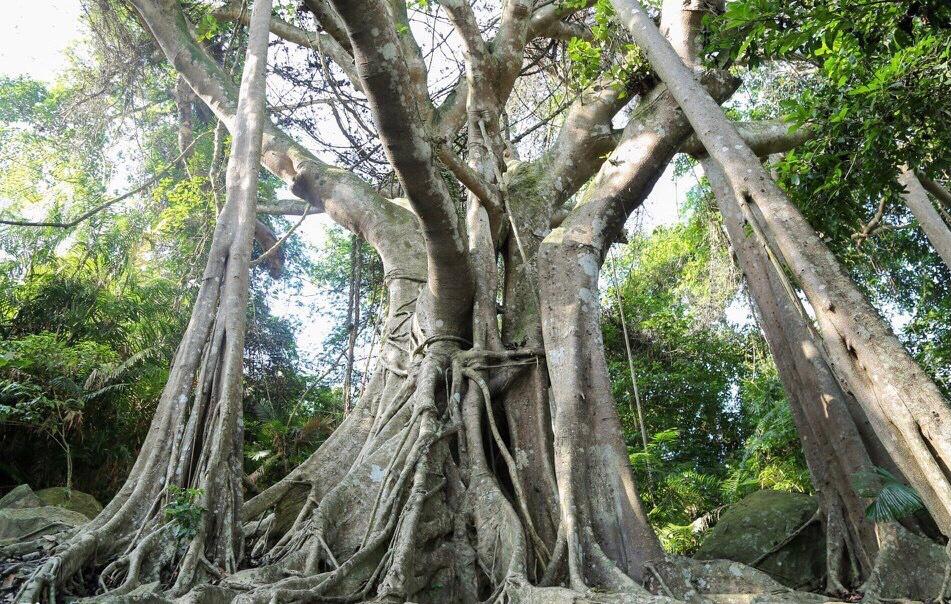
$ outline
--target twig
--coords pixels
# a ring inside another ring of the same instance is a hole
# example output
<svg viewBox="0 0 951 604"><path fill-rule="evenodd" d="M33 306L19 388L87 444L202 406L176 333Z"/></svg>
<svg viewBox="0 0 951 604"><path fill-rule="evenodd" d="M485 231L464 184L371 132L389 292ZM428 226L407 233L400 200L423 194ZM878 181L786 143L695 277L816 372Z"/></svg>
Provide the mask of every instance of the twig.
<svg viewBox="0 0 951 604"><path fill-rule="evenodd" d="M308 215L312 206L307 204L304 211L297 223L292 226L277 242L257 258L250 262L250 267L254 267L257 266L274 255L280 247L296 230L303 222Z"/></svg>
<svg viewBox="0 0 951 604"><path fill-rule="evenodd" d="M78 224L99 212L142 191L156 182L172 168L187 154L200 138L212 131L208 131L199 135L170 163L165 166L154 176L139 186L88 211L73 220L66 222L36 222L24 220L6 220L0 219L0 224L16 226L37 227L70 228Z"/></svg>

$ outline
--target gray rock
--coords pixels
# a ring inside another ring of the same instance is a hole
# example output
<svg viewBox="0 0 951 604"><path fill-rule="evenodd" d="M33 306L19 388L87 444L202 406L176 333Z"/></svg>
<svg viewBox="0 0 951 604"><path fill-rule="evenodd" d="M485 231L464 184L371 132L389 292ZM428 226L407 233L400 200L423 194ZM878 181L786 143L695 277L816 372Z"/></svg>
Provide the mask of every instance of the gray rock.
<svg viewBox="0 0 951 604"><path fill-rule="evenodd" d="M80 513L53 506L44 506L29 508L12 508L0 509L0 541L29 539L73 528L81 525L89 520Z"/></svg>
<svg viewBox="0 0 951 604"><path fill-rule="evenodd" d="M813 518L818 508L817 498L802 494L774 491L757 491L731 506L722 516L694 556L700 560L727 559L754 566L784 585L796 589L808 589L820 587L825 573L825 539L821 524L816 522L805 528L795 537L784 543L790 536Z"/></svg>
<svg viewBox="0 0 951 604"><path fill-rule="evenodd" d="M11 508L24 508L39 507L44 505L43 501L39 498L27 484L23 484L16 487L1 498L0 499L0 509Z"/></svg>
<svg viewBox="0 0 951 604"><path fill-rule="evenodd" d="M947 601L947 591L940 600L939 594L949 561L945 548L928 539L911 533L896 523L881 523L878 528L881 549L865 586L865 601L874 602L905 599L915 601Z"/></svg>
<svg viewBox="0 0 951 604"><path fill-rule="evenodd" d="M56 506L80 513L90 519L94 518L102 511L103 507L92 495L74 489L68 490L64 487L53 487L37 491L36 496L43 502L39 505Z"/></svg>

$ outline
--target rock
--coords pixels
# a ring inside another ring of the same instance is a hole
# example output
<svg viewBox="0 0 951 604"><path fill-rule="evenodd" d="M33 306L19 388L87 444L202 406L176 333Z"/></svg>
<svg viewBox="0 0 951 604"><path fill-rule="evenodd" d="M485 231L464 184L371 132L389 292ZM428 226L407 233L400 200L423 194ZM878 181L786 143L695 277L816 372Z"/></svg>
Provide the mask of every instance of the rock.
<svg viewBox="0 0 951 604"><path fill-rule="evenodd" d="M54 506L44 506L29 508L12 508L0 509L0 541L30 539L76 527L81 525L88 521L87 517L77 512Z"/></svg>
<svg viewBox="0 0 951 604"><path fill-rule="evenodd" d="M92 519L102 511L103 507L92 495L74 489L67 491L66 487L51 487L37 492L36 495L43 503L40 505L57 506L85 515L88 519Z"/></svg>
<svg viewBox="0 0 951 604"><path fill-rule="evenodd" d="M939 593L949 560L944 548L929 539L913 534L896 523L883 523L878 525L878 534L880 542L879 553L869 577L864 586L865 596L864 601L878 602L891 600L934 601L948 601L944 598L939 599Z"/></svg>
<svg viewBox="0 0 951 604"><path fill-rule="evenodd" d="M206 584L197 587L186 594L182 597L176 600L176 604L231 604L239 594L240 592L217 585Z"/></svg>
<svg viewBox="0 0 951 604"><path fill-rule="evenodd" d="M173 600L166 598L161 592L160 582L155 581L141 585L129 592L123 595L111 595L108 600L116 604L172 604ZM96 598L91 598L91 600L96 600Z"/></svg>
<svg viewBox="0 0 951 604"><path fill-rule="evenodd" d="M27 484L23 484L16 487L1 498L0 499L0 509L11 508L23 508L40 507L44 505L43 501L39 498Z"/></svg>
<svg viewBox="0 0 951 604"><path fill-rule="evenodd" d="M784 586L765 573L756 569L734 561L720 559L699 561L678 556L669 556L665 562L653 565L666 579L675 596L687 602L712 602L719 604L817 604L830 602L830 598L812 593L796 591ZM663 589L652 576L648 578L648 587L653 591ZM677 586L688 586L691 591L686 593L677 590Z"/></svg>
<svg viewBox="0 0 951 604"><path fill-rule="evenodd" d="M808 526L801 528L814 519L818 506L817 499L808 495L775 491L758 491L733 504L721 517L695 555L698 560L727 559L754 566L784 585L796 589L812 589L821 587L825 571L825 540L821 523L815 522ZM790 535L802 528L800 533L789 540Z"/></svg>

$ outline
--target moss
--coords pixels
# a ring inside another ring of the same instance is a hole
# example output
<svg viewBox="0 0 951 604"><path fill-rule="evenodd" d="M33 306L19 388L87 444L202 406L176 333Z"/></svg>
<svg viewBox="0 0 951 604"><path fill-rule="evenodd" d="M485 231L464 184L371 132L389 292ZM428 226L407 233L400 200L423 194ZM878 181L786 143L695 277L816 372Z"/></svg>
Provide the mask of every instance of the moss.
<svg viewBox="0 0 951 604"><path fill-rule="evenodd" d="M74 489L70 491L63 487L51 487L37 492L36 495L45 505L61 507L82 514L89 519L92 519L102 511L103 507L93 496Z"/></svg>
<svg viewBox="0 0 951 604"><path fill-rule="evenodd" d="M731 506L724 514L694 556L700 560L725 559L750 564L777 546L814 516L818 506L816 498L802 494L773 491L758 491ZM801 532L798 536L755 565L784 585L795 588L819 587L825 571L825 541L821 525L816 523Z"/></svg>

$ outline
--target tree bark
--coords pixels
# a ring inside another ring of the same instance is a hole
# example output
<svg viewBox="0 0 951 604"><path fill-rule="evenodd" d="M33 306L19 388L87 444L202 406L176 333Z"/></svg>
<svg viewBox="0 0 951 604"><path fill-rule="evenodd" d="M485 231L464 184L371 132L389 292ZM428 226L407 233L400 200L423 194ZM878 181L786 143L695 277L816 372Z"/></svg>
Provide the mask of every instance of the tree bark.
<svg viewBox="0 0 951 604"><path fill-rule="evenodd" d="M947 189L937 182L927 177L920 173L915 173L918 179L926 190L932 194L938 201L945 212L951 212L951 193Z"/></svg>
<svg viewBox="0 0 951 604"><path fill-rule="evenodd" d="M242 556L243 539L237 517L242 503L241 480L243 459L242 376L249 268L254 226L262 132L265 124L264 103L270 0L258 0L255 4L237 112L240 119L227 172L227 201L218 219L201 285L188 326L176 354L147 438L124 486L104 510L54 553L25 584L17 599L28 603L51 597L57 586L96 557L115 557L102 572L103 584L113 586L111 594L118 596L159 575L174 576L173 593L180 595L208 578L208 572L234 573ZM203 510L196 526L189 526L185 542L172 537L175 518L167 518L163 508L175 499ZM193 490L176 493L173 488Z"/></svg>
<svg viewBox="0 0 951 604"><path fill-rule="evenodd" d="M935 250L947 267L951 270L951 231L932 203L922 183L916 175L910 170L903 168L898 181L905 189L903 196L905 203L917 220L920 227Z"/></svg>
<svg viewBox="0 0 951 604"><path fill-rule="evenodd" d="M352 235L351 240L351 266L347 321L348 336L346 354L346 361L342 391L343 395L343 411L346 416L352 409L353 399L352 384L353 380L354 358L355 345L359 330L361 295L362 241L357 235Z"/></svg>
<svg viewBox="0 0 951 604"><path fill-rule="evenodd" d="M934 382L925 375L834 258L830 251L771 179L710 96L703 90L636 0L612 0L619 16L679 103L711 157L723 168L726 178L737 195L763 225L778 254L798 280L817 316L823 339L829 346L834 371L864 408L876 432L926 504L944 534L951 535L951 409Z"/></svg>
<svg viewBox="0 0 951 604"><path fill-rule="evenodd" d="M280 208L325 210L334 220L364 238L382 256L388 300L379 362L365 392L334 434L302 465L240 507L247 546L242 568L207 587L240 602L315 600L454 602L502 601L569 602L592 595L588 586L612 591L605 597L631 603L656 601L639 582L652 576L681 596L743 582L776 587L748 570L705 563L702 569L676 560L683 572L665 573L669 565L640 505L611 392L598 318L597 277L607 250L690 132L690 126L666 87L646 77L638 104L621 135L611 129L612 118L626 104L614 88L589 91L574 102L556 147L534 162L505 162L500 115L522 66L525 42L539 32L572 29L558 20L576 10L549 3L532 12L532 3L519 0L504 3L494 40L484 40L466 3L443 2L467 48L467 74L438 109L429 98L426 69L401 2L307 0L307 4L344 53L352 53L356 88L367 94L379 136L409 198L389 201L352 173L326 165L267 122L263 127L263 163L309 205L280 204ZM176 0L130 0L175 68L223 123L237 133L244 120L230 79L195 41ZM147 450L164 445L174 430L201 432L185 415L160 415L164 432L150 439ZM474 195L451 196L435 159L446 162ZM553 232L552 218L598 169L598 179ZM466 127L466 164L445 152L446 139ZM724 99L736 83L716 73L705 80ZM150 516L148 497L139 497L128 509ZM678 31L690 40L699 20L691 16ZM501 281L505 301L500 320L496 291ZM208 302L194 320L215 314ZM272 19L266 25L297 36ZM111 506L130 500L123 493Z"/></svg>
<svg viewBox="0 0 951 604"><path fill-rule="evenodd" d="M875 528L864 516L866 503L856 492L851 479L858 473L871 471L874 465L849 411L851 397L841 389L816 342L811 328L798 300L786 289L782 276L745 218L733 192L722 171L714 161L707 158L701 161L713 189L736 260L746 279L747 286L757 311L758 322L768 342L793 414L814 486L818 493L825 520L827 543L827 593L845 593L859 586L871 569L878 547Z"/></svg>

